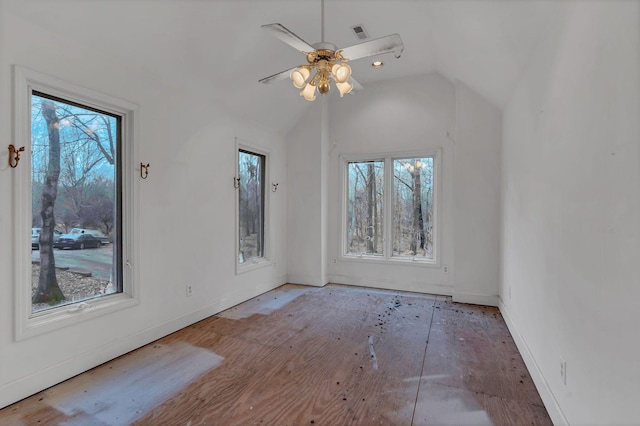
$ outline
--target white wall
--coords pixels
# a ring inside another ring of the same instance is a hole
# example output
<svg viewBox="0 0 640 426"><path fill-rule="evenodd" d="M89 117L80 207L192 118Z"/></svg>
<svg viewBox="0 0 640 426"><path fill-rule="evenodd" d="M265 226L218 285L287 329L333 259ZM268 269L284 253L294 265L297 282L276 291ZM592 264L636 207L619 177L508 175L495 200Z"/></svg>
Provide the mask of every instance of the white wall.
<svg viewBox="0 0 640 426"><path fill-rule="evenodd" d="M79 38L72 40L62 39L14 16L0 2L0 140L4 141L0 159L0 407L15 401L219 311L286 282L287 264L286 237L287 215L287 184L285 139L277 133L229 115L222 106L209 103L203 94L188 93L151 75L130 68L117 57L105 52L95 52ZM17 64L139 105L138 162L150 162L149 179L139 182L138 267L140 279L141 303L137 306L19 342L13 340L13 237L12 191L29 191L14 186L12 169L8 169L6 147L12 140L12 64ZM276 265L235 276L236 244L233 178L236 137L267 147L271 153L271 180L281 183L277 193L270 193L272 249ZM185 297L185 283L193 285L194 297Z"/></svg>
<svg viewBox="0 0 640 426"><path fill-rule="evenodd" d="M302 235L301 228L289 234L289 271L297 267L296 255L302 262L312 246L317 260L322 249L319 242L326 236L326 280L338 283L453 295L460 301L476 303L498 304L499 209L500 112L468 88L460 84L456 86L438 74L426 75L369 85L355 96L330 97L328 129L328 168L324 175L328 180L328 194L325 206L328 210L327 234L313 234L303 243L296 240L295 235ZM377 153L419 150L433 151L442 149L442 168L439 218L440 222L439 266L393 265L340 259L341 193L340 154ZM297 196L290 192L290 202L305 205L303 210L289 209L290 223L294 224L319 213L319 206L305 201L297 203ZM291 172L312 157L312 152L290 145L290 182L298 181ZM313 120L320 120L320 108L308 112L298 128L288 136L290 144L300 139ZM320 186L321 175L305 176L307 185L301 191ZM472 248L466 250L459 246L467 244ZM449 267L449 273L442 270L445 265Z"/></svg>
<svg viewBox="0 0 640 426"><path fill-rule="evenodd" d="M454 142L446 135L453 135L455 126L455 88L449 81L435 73L422 76L367 85L365 89L353 96L335 97L330 102L330 126L329 135L331 147L330 156L329 198L332 202L329 207L328 270L330 281L338 283L444 294L451 294L453 286L453 223L451 214L453 206L453 176ZM341 260L341 205L342 190L340 156L344 154L365 154L422 150L434 152L442 148L442 184L438 200L441 204L440 214L440 266L393 265L354 260ZM451 268L448 273L443 273L443 264Z"/></svg>
<svg viewBox="0 0 640 426"><path fill-rule="evenodd" d="M324 275L322 235L326 232L323 227L323 213L322 190L323 170L322 153L323 103L317 101L309 105L309 111L287 135L288 158L287 171L289 185L288 192L288 221L287 225L288 245L288 281L292 283L320 286L326 284Z"/></svg>
<svg viewBox="0 0 640 426"><path fill-rule="evenodd" d="M573 2L561 30L549 33L528 66L504 114L502 201L503 214L501 308L527 362L549 411L557 424L637 424L640 417L640 341L638 337L640 288L638 261L640 257L640 3L616 1ZM561 356L567 361L566 386L560 375Z"/></svg>
<svg viewBox="0 0 640 426"><path fill-rule="evenodd" d="M455 286L453 294L454 301L497 306L498 298L499 274L500 186L500 177L502 117L499 110L461 82L456 82L456 115L454 193L454 228Z"/></svg>

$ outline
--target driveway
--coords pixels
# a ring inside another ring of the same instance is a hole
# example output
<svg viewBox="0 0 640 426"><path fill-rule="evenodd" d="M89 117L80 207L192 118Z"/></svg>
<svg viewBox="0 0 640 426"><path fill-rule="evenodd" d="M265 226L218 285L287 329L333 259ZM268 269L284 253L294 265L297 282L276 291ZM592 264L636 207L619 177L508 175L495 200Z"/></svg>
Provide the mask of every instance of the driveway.
<svg viewBox="0 0 640 426"><path fill-rule="evenodd" d="M113 244L109 244L95 249L71 250L66 250L54 249L56 267L63 267L84 272L91 272L91 276L101 279L110 280L112 271L113 253ZM32 250L32 261L39 263L40 259L40 254L39 250Z"/></svg>

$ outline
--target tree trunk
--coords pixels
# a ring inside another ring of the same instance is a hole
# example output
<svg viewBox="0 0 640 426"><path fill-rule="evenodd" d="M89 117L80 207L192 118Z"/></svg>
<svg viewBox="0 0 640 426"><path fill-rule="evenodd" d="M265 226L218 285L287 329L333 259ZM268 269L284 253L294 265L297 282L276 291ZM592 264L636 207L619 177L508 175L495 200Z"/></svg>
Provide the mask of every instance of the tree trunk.
<svg viewBox="0 0 640 426"><path fill-rule="evenodd" d="M414 255L417 255L418 242L421 249L424 249L425 245L424 224L421 201L421 176L420 167L416 167L412 173L413 181L413 230L410 249Z"/></svg>
<svg viewBox="0 0 640 426"><path fill-rule="evenodd" d="M374 218L376 210L375 205L375 186L374 165L370 163L366 166L368 167L367 196L368 219L367 224L367 253L375 253L375 248L374 233L375 227Z"/></svg>
<svg viewBox="0 0 640 426"><path fill-rule="evenodd" d="M60 150L59 125L54 103L50 101L42 101L42 113L48 126L49 148L49 163L41 199L41 207L42 229L39 242L40 258L40 272L37 290L32 299L33 303L47 303L53 306L65 298L59 287L55 272L55 259L53 249L53 235L56 224L54 214L54 207L57 196L58 182L60 171Z"/></svg>

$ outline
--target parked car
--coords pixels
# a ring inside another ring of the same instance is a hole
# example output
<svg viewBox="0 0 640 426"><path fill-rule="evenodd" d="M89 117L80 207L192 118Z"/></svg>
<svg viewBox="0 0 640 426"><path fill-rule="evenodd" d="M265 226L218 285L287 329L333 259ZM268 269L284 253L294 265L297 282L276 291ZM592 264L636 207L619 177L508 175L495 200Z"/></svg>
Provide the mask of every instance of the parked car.
<svg viewBox="0 0 640 426"><path fill-rule="evenodd" d="M85 234L65 234L61 235L57 242L54 243L54 247L61 249L69 248L71 249L75 249L96 248L100 246L100 241L91 234L83 233Z"/></svg>
<svg viewBox="0 0 640 426"><path fill-rule="evenodd" d="M89 234L93 236L100 241L101 244L104 245L108 244L110 242L107 236L100 231L100 230L81 228L73 228L69 233L73 235L78 234Z"/></svg>
<svg viewBox="0 0 640 426"><path fill-rule="evenodd" d="M32 242L32 249L34 249L38 250L39 248L39 238L41 231L42 233L42 228L32 228L31 240ZM54 246L62 234L61 232L56 229L54 229L54 234L53 238L54 242Z"/></svg>

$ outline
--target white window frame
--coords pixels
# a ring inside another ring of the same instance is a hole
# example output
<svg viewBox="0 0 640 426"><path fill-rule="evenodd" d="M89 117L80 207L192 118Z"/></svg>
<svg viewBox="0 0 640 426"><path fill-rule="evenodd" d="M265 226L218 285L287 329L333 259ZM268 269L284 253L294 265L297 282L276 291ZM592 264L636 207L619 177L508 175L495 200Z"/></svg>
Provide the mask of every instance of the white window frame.
<svg viewBox="0 0 640 426"><path fill-rule="evenodd" d="M341 230L339 252L340 261L403 265L440 268L440 240L441 230L440 217L441 207L440 196L442 185L441 173L442 165L442 149L428 150L357 154L341 154L340 159L341 199ZM391 234L393 228L392 224L393 170L393 160L419 157L433 157L433 202L434 206L432 230L433 236L433 258L407 257L393 256L392 249L393 241ZM349 162L359 162L363 161L384 161L383 232L383 255L363 254L349 254L347 244L348 175L347 171Z"/></svg>
<svg viewBox="0 0 640 426"><path fill-rule="evenodd" d="M270 216L270 196L271 192L270 175L270 151L266 148L244 140L236 138L235 149L235 178L239 177L239 154L241 150L256 154L263 155L265 164L263 188L264 192L264 229L263 256L259 258L254 258L251 262L240 263L239 260L240 243L239 238L240 231L239 206L239 189L235 188L235 255L236 275L273 265L271 257L272 252L271 247Z"/></svg>
<svg viewBox="0 0 640 426"><path fill-rule="evenodd" d="M14 253L14 339L18 341L66 327L139 304L138 273L136 266L138 257L136 249L138 183L135 178L134 167L136 155L134 131L138 114L137 105L29 69L14 65L14 144L26 147L20 164L14 171L13 213L14 229L13 241ZM34 91L104 111L121 117L122 135L121 157L122 177L122 243L122 292L52 308L32 313L31 296L31 242L26 236L30 234L32 205L31 194L31 99Z"/></svg>

